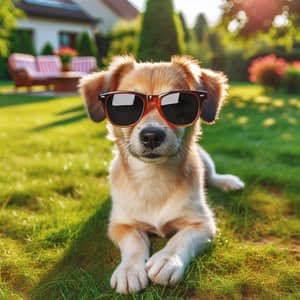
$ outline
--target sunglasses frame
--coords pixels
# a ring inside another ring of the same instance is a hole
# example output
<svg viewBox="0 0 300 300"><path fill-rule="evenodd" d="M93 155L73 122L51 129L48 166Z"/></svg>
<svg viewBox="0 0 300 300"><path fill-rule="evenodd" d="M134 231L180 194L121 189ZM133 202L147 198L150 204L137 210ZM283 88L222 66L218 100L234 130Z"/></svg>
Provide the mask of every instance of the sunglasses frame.
<svg viewBox="0 0 300 300"><path fill-rule="evenodd" d="M188 127L194 124L199 118L202 110L202 106L203 102L207 99L208 92L204 90L176 90L154 95L147 95L142 93L131 91L116 91L101 93L98 96L100 101L102 102L106 118L114 126L123 128L130 127L134 127L150 110L150 106L151 102L153 102L158 111L160 115L167 124L173 127L179 128ZM174 93L180 93L191 94L195 96L198 101L198 112L196 117L191 123L182 125L178 125L171 122L166 118L162 110L161 105L161 99L166 96ZM133 123L129 125L123 125L115 124L110 118L107 111L106 107L107 107L106 103L108 100L109 96L115 95L117 94L132 94L140 98L143 102L143 110L138 120Z"/></svg>

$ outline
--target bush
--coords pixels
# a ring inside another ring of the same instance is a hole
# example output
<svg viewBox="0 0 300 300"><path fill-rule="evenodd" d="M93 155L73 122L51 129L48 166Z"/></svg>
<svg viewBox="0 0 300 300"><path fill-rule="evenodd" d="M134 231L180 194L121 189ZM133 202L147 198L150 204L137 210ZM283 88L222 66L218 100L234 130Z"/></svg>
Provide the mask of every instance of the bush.
<svg viewBox="0 0 300 300"><path fill-rule="evenodd" d="M0 55L0 80L8 79L9 77L7 65L7 58L5 57L1 57Z"/></svg>
<svg viewBox="0 0 300 300"><path fill-rule="evenodd" d="M283 79L283 83L286 90L290 93L300 93L300 65L298 68L296 64L293 64L287 68L284 74Z"/></svg>
<svg viewBox="0 0 300 300"><path fill-rule="evenodd" d="M281 78L285 71L287 67L287 63L284 59L275 57L277 56L272 54L270 55L258 58L252 61L250 66L248 70L250 75L250 81L253 82L258 83L262 85L267 88L270 87L275 88L279 88Z"/></svg>
<svg viewBox="0 0 300 300"><path fill-rule="evenodd" d="M9 52L12 53L17 53L15 52L34 55L37 53L36 52L34 48L32 36L31 36L30 32L29 32L25 30L14 30L11 34L10 39L10 43Z"/></svg>
<svg viewBox="0 0 300 300"><path fill-rule="evenodd" d="M156 61L165 60L169 60L172 55L177 54L182 54L184 51L184 41L183 30L178 15L174 13L172 0L148 0L146 6L146 10L143 16L140 36L139 39L137 54L138 58L142 60L152 60Z"/></svg>
<svg viewBox="0 0 300 300"><path fill-rule="evenodd" d="M217 31L213 31L208 33L208 37L207 38L209 46L211 50L212 55L211 60L211 66L213 69L220 70L224 70L225 66L225 55L224 46L222 45L222 41L220 33Z"/></svg>
<svg viewBox="0 0 300 300"><path fill-rule="evenodd" d="M212 54L209 46L207 40L202 41L204 42L199 42L194 31L191 28L190 33L190 38L187 44L187 53L192 56L196 58L200 61L202 66L207 68L211 68L210 59L211 61Z"/></svg>
<svg viewBox="0 0 300 300"><path fill-rule="evenodd" d="M124 37L130 36L133 37L137 37L140 31L140 18L136 18L135 20L121 20L116 23L113 28L111 34L113 39L121 39Z"/></svg>
<svg viewBox="0 0 300 300"><path fill-rule="evenodd" d="M247 81L248 79L247 71L248 67L248 60L246 57L244 49L240 49L236 49L228 50L225 54L225 64L224 71L229 78L230 80L237 81Z"/></svg>
<svg viewBox="0 0 300 300"><path fill-rule="evenodd" d="M78 37L76 41L76 49L79 56L93 56L97 58L98 60L97 49L96 44L93 38L86 32L82 32Z"/></svg>
<svg viewBox="0 0 300 300"><path fill-rule="evenodd" d="M111 44L110 45L108 56L111 57L115 55L121 55L130 54L134 54L135 48L135 42L136 42L134 37L127 35L129 36L125 36L121 39L120 40L116 39L112 40Z"/></svg>
<svg viewBox="0 0 300 300"><path fill-rule="evenodd" d="M119 21L114 27L111 34L111 41L110 43L107 57L106 62L110 61L111 57L116 56L114 55L136 54L136 50L137 44L136 46L137 39L139 32L140 27L139 26L139 19L132 21Z"/></svg>
<svg viewBox="0 0 300 300"><path fill-rule="evenodd" d="M48 43L45 43L43 47L42 46L41 55L53 55L54 50L50 42L46 42Z"/></svg>

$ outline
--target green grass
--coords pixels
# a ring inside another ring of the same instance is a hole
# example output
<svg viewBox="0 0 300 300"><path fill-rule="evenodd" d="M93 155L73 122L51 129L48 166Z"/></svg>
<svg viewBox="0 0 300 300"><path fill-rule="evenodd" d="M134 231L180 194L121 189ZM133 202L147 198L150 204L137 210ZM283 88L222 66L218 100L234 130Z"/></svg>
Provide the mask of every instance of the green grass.
<svg viewBox="0 0 300 300"><path fill-rule="evenodd" d="M300 136L300 98L280 93L265 96L258 86L234 84L230 92L230 97L216 125L203 127L204 134L201 143L212 155L220 172L228 172L240 176L247 184L245 191L225 193L209 187L208 192L209 202L215 212L219 228L218 234L211 246L191 264L186 273L184 281L175 287L167 288L151 285L143 293L129 297L118 296L109 286L109 278L120 259L118 250L106 237L110 201L107 172L109 162L112 157L110 143L106 139L105 124L94 124L87 119L79 96L62 98L18 95L0 96L0 299L150 299L300 299ZM166 241L155 237L153 250L159 249Z"/></svg>

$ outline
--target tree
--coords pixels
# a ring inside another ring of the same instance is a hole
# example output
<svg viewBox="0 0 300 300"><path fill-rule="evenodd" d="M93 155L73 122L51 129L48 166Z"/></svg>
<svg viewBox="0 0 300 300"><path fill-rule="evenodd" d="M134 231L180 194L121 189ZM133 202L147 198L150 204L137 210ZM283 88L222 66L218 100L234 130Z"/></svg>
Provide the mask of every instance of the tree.
<svg viewBox="0 0 300 300"><path fill-rule="evenodd" d="M189 28L187 26L184 16L182 12L179 12L178 16L179 16L181 23L184 34L184 41L186 42L190 40L190 35Z"/></svg>
<svg viewBox="0 0 300 300"><path fill-rule="evenodd" d="M141 30L139 38L137 53L138 58L142 60L152 60L156 61L165 60L169 60L172 55L177 54L182 54L184 51L184 43L183 30L178 15L175 14L172 0L147 0L146 9L142 19Z"/></svg>
<svg viewBox="0 0 300 300"><path fill-rule="evenodd" d="M76 44L76 49L77 51L79 56L92 56L97 57L97 49L96 44L93 38L86 32L82 32L77 39Z"/></svg>
<svg viewBox="0 0 300 300"><path fill-rule="evenodd" d="M53 55L54 50L50 42L46 42L43 47L41 51L41 55Z"/></svg>
<svg viewBox="0 0 300 300"><path fill-rule="evenodd" d="M1 0L0 11L0 56L5 56L8 54L9 40L9 36L11 32L12 29L16 27L16 18L22 15L20 10L19 10L14 6L13 1L9 0Z"/></svg>
<svg viewBox="0 0 300 300"><path fill-rule="evenodd" d="M300 0L279 0L273 1L251 0L246 0L242 1L238 0L227 0L224 6L223 22L227 27L233 20L238 26L238 31L240 35L247 36L257 33L259 31L266 31L272 27L275 16L283 14L287 15L291 20L299 25L300 23Z"/></svg>
<svg viewBox="0 0 300 300"><path fill-rule="evenodd" d="M195 33L198 40L199 41L201 42L202 41L205 39L208 33L208 24L205 15L206 14L200 13L197 18L196 21L194 28Z"/></svg>

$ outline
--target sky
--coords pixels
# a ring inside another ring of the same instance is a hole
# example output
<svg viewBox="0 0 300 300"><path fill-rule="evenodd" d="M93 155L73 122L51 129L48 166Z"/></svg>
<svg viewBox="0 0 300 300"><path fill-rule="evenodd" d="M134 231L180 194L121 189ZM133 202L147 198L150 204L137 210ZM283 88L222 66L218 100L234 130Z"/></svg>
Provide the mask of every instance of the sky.
<svg viewBox="0 0 300 300"><path fill-rule="evenodd" d="M194 24L197 16L201 12L205 14L208 21L210 25L215 25L221 15L221 11L220 7L225 0L173 0L176 11L182 11L185 17L186 22L191 28ZM143 10L146 0L129 0L133 5L141 11Z"/></svg>

